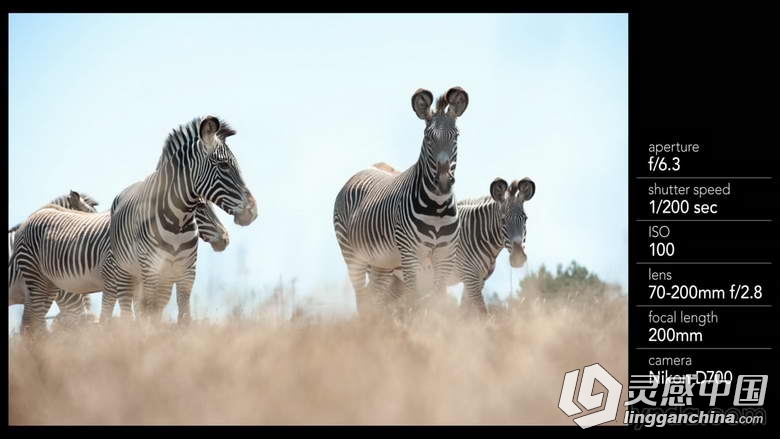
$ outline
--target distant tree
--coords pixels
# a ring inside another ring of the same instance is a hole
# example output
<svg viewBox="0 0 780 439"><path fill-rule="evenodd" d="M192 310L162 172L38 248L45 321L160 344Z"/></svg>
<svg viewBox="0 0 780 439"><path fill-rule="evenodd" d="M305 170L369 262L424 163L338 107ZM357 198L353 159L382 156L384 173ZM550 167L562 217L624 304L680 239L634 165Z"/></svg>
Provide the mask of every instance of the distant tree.
<svg viewBox="0 0 780 439"><path fill-rule="evenodd" d="M560 263L556 268L556 272L552 273L543 265L535 272L531 272L519 282L522 294L528 297L542 297L550 299L569 299L602 297L619 292L619 286L607 283L600 279L597 275L575 261L564 268Z"/></svg>

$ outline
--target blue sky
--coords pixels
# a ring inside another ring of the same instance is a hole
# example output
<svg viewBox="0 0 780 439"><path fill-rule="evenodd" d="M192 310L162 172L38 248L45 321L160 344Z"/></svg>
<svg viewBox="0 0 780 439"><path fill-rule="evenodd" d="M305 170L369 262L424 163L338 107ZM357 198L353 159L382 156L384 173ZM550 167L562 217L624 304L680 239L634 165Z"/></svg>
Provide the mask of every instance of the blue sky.
<svg viewBox="0 0 780 439"><path fill-rule="evenodd" d="M225 118L239 133L230 140L247 182L260 204L259 220L244 229L220 212L231 233L231 246L219 255L201 243L194 301L214 308L245 299L247 282L261 293L280 280L296 279L297 292L331 304L354 301L332 228L332 204L340 187L356 171L380 160L404 170L418 159L424 124L411 112L410 97L417 88L427 88L437 96L456 84L469 92L470 105L458 122L460 132L456 190L458 198L486 195L491 181L499 176L508 180L529 176L537 183L536 197L527 203L529 267L564 265L574 258L607 280L627 284L628 23L626 14L356 14L352 15L112 14L11 14L9 22L9 224L15 224L54 197L75 188L91 195L107 210L117 192L153 171L167 133L179 124L206 113ZM505 251L485 289L504 295L527 269L510 270Z"/></svg>

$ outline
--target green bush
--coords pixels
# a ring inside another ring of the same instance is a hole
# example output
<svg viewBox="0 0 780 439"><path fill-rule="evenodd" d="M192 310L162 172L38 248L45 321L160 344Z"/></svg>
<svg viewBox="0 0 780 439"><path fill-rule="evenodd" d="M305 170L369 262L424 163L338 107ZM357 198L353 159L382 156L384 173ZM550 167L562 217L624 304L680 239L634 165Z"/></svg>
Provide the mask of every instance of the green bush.
<svg viewBox="0 0 780 439"><path fill-rule="evenodd" d="M549 299L561 299L594 298L617 295L620 293L620 286L604 282L597 275L575 261L571 262L565 269L560 263L556 268L555 273L550 272L543 264L538 270L529 272L520 282L520 294L527 297L539 297Z"/></svg>

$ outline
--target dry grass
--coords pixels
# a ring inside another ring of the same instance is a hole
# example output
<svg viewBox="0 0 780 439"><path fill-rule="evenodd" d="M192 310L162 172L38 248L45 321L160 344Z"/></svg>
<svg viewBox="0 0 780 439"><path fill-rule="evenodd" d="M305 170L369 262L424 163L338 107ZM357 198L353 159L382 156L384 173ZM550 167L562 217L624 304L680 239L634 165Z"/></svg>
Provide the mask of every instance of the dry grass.
<svg viewBox="0 0 780 439"><path fill-rule="evenodd" d="M109 328L89 327L72 332L52 334L47 340L32 344L13 336L9 341L9 424L416 424L574 424L557 407L565 372L598 362L627 386L627 326L625 297L596 303L590 302L544 303L536 300L517 302L487 322L460 319L449 305L401 323L379 320L299 321L271 324L260 319L245 318L227 323L194 322L189 328L127 326L116 324Z"/></svg>

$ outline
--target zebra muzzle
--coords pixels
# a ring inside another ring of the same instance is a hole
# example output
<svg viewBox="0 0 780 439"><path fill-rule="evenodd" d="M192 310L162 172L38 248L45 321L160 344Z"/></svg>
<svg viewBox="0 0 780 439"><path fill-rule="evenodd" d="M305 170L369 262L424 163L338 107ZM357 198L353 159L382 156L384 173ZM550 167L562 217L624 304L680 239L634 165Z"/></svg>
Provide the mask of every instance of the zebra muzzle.
<svg viewBox="0 0 780 439"><path fill-rule="evenodd" d="M451 169L450 162L445 162L443 163L439 163L437 173L437 183L439 190L442 194L448 193L452 188L454 184L455 180L454 175Z"/></svg>
<svg viewBox="0 0 780 439"><path fill-rule="evenodd" d="M229 243L229 238L227 237L222 238L224 239L218 239L210 242L210 244L215 252L220 252L225 250Z"/></svg>
<svg viewBox="0 0 780 439"><path fill-rule="evenodd" d="M523 244L513 243L510 254L510 263L511 267L516 268L520 268L524 265L527 260L527 256L525 252Z"/></svg>
<svg viewBox="0 0 780 439"><path fill-rule="evenodd" d="M251 195L248 195L246 204L242 210L234 215L234 222L241 226L247 226L253 222L257 217L257 206L255 198Z"/></svg>

